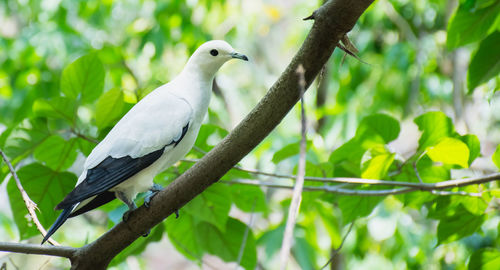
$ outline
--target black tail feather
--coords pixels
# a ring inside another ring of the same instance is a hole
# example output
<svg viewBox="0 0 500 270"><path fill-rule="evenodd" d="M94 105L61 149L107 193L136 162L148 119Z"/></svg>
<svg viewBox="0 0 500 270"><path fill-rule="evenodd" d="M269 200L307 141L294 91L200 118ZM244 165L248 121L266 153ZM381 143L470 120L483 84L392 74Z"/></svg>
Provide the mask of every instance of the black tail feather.
<svg viewBox="0 0 500 270"><path fill-rule="evenodd" d="M70 215L76 204L66 208L65 208L56 220L47 233L41 243L43 245L49 238L52 235L56 232L59 227L63 225Z"/></svg>

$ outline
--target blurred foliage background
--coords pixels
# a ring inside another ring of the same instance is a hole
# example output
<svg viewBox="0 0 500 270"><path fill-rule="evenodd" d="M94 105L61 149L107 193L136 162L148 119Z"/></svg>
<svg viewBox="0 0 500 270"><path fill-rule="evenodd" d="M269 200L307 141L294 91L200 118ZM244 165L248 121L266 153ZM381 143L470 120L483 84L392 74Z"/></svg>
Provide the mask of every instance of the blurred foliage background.
<svg viewBox="0 0 500 270"><path fill-rule="evenodd" d="M300 46L312 24L301 20L321 5L322 1L284 0L190 0L186 1L116 0L1 0L0 8L0 147L11 159L27 192L39 207L38 218L47 229L59 214L52 209L74 185L85 157L122 115L144 96L179 73L190 54L204 41L223 38L251 58L249 63L229 62L218 73L208 117L193 150L186 159L157 177L156 182L166 185L224 137L251 109L273 84ZM497 93L500 83L500 0L435 1L380 0L371 5L348 36L359 50L360 61L336 50L317 81L305 95L308 129L307 176L328 177L353 177L430 183L497 172L500 164L500 99ZM326 263L347 235L344 245L327 269L496 269L500 266L499 202L500 190L497 182L457 188L443 192L416 191L400 195L366 196L366 192L392 188L306 181L306 186L323 191L304 191L296 230L291 269L318 269ZM146 238L141 238L112 261L115 269L225 269L240 266L246 269L276 269L291 194L290 189L264 187L259 181L286 186L294 185L292 180L233 169L221 180L180 210L180 218L170 217ZM296 171L300 134L300 110L293 110L274 132L240 163L243 168L289 176ZM22 241L38 243L42 238L28 217L26 208L5 164L0 165L0 241ZM94 240L119 221L126 207L116 202L69 221L54 236L62 244L77 247ZM69 266L67 259L0 253L0 263L6 263L8 269L63 269ZM338 194L339 187L360 194Z"/></svg>

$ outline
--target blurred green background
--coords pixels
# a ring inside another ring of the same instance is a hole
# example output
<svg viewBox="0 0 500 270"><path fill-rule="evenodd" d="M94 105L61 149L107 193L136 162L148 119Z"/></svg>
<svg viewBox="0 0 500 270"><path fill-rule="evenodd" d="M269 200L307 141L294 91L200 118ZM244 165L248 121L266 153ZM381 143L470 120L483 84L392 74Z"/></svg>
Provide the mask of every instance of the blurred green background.
<svg viewBox="0 0 500 270"><path fill-rule="evenodd" d="M212 39L223 39L251 59L247 62L231 61L218 72L208 116L193 150L186 159L156 178L157 183L167 184L210 149L247 114L272 85L300 47L313 22L301 20L320 6L322 1L288 0L217 0L213 1L81 0L1 0L0 8L0 145L16 167L24 187L40 209L37 216L47 229L58 215L52 209L74 185L86 155L134 103L179 73L190 54L201 44ZM500 99L496 92L500 87L500 0L437 1L379 0L371 5L348 36L359 50L359 61L337 49L317 80L305 94L308 145L306 175L322 177L356 177L414 182L421 180L430 183L497 172L500 161ZM435 193L416 191L401 195L377 196L345 195L324 191L304 191L289 269L320 269L338 248L352 221L353 226L342 248L328 269L499 269L500 190L497 181ZM180 219L170 217L146 238L141 238L112 261L113 269L235 269L238 265L246 269L276 269L291 193L291 189L239 184L243 179L292 186L293 180L232 170L221 180L180 210ZM296 173L300 135L300 110L298 105L268 137L239 164L244 168L279 174ZM40 242L41 236L27 217L27 211L5 164L0 162L0 241ZM68 221L53 237L62 244L77 247L94 240L119 221L126 207L114 202L88 214ZM62 269L70 267L67 259L30 255L0 253L0 265L5 262L8 269ZM64 88L65 70L90 73L92 86L73 96ZM392 187L342 185L344 189L361 191L387 189ZM337 184L306 181L306 186L326 189Z"/></svg>

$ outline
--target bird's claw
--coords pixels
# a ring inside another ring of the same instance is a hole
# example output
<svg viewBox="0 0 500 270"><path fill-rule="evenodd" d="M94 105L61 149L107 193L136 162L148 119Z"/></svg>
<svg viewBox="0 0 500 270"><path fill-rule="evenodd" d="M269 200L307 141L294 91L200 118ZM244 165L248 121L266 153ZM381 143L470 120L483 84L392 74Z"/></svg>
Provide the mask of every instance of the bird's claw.
<svg viewBox="0 0 500 270"><path fill-rule="evenodd" d="M150 234L151 230L152 229L149 229L141 235L144 237L146 237Z"/></svg>
<svg viewBox="0 0 500 270"><path fill-rule="evenodd" d="M148 193L144 199L144 205L147 209L148 208L150 207L150 203L152 199L158 192L162 190L162 186L158 184L155 184L150 188Z"/></svg>
<svg viewBox="0 0 500 270"><path fill-rule="evenodd" d="M176 216L175 217L177 220L179 217L179 210L175 210L175 212L174 212Z"/></svg>
<svg viewBox="0 0 500 270"><path fill-rule="evenodd" d="M122 218L123 222L127 222L130 217L130 215L132 211L133 210L128 210L123 214Z"/></svg>

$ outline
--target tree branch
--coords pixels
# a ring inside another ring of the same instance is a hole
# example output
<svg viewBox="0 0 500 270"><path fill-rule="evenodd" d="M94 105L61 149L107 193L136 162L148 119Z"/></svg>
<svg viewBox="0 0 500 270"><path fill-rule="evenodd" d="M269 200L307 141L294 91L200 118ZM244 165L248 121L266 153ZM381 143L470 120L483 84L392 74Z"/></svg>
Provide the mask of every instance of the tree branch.
<svg viewBox="0 0 500 270"><path fill-rule="evenodd" d="M5 154L1 149L0 154L2 158L7 165L9 169L11 174L14 179L24 201L29 214L34 223L39 231L44 238L47 232L43 226L38 219L35 211L37 207L36 203L33 202L24 189L18 176L15 170ZM51 238L49 237L48 242L56 246L61 245Z"/></svg>
<svg viewBox="0 0 500 270"><path fill-rule="evenodd" d="M481 197L483 193L470 193L462 191L440 191L407 187L403 188L388 189L380 190L370 190L348 189L340 187L340 185L336 186L328 186L304 186L302 190L309 191L320 191L324 192L340 194L344 195L369 196L382 196L395 195L407 193L417 191L423 191L430 192L435 195L444 196L456 195L476 197ZM263 186L272 188L276 188L293 189L293 186L264 181L243 179L236 180L224 181L222 183L234 184L238 184L258 186ZM469 183L472 185L473 183Z"/></svg>
<svg viewBox="0 0 500 270"><path fill-rule="evenodd" d="M63 257L68 258L72 260L74 256L77 249L72 247L62 246L54 246L33 244L13 243L4 242L0 242L0 251L11 252L23 253L28 254L34 254L54 256Z"/></svg>

